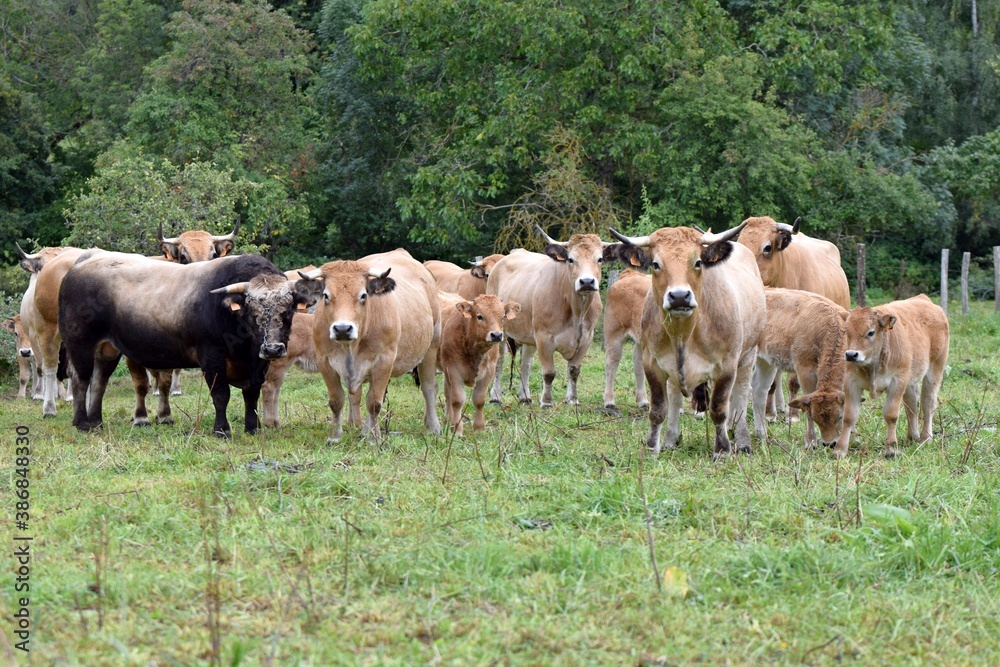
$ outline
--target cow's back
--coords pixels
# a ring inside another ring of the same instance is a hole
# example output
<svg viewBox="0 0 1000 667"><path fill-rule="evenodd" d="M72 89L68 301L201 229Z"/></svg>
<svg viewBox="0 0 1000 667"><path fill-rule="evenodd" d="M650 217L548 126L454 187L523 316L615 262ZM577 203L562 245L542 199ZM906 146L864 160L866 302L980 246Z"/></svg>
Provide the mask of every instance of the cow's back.
<svg viewBox="0 0 1000 667"><path fill-rule="evenodd" d="M626 268L620 275L617 281L608 288L604 313L604 333L606 339L627 334L631 336L637 341L641 330L641 317L646 296L649 292L652 280L650 275Z"/></svg>
<svg viewBox="0 0 1000 667"><path fill-rule="evenodd" d="M884 365L880 372L895 373L898 369L907 367L919 376L933 363L941 363L947 359L950 335L948 319L941 308L934 303L926 295L922 294L905 300L895 301L875 308L879 313L896 315L897 319L888 338L889 347Z"/></svg>
<svg viewBox="0 0 1000 667"><path fill-rule="evenodd" d="M534 344L534 315L537 305L536 300L545 301L545 297L551 290L547 280L547 270L554 261L545 255L517 248L495 264L487 282L487 294L496 294L503 303L513 301L521 304L521 312L517 318L505 324L505 331L518 342ZM562 298L556 293L555 299Z"/></svg>
<svg viewBox="0 0 1000 667"><path fill-rule="evenodd" d="M835 244L799 233L793 236L793 242L781 253L786 257L783 275L778 284L767 285L771 287L802 290L818 294L829 299L845 309L850 309L850 288L841 264L840 252Z"/></svg>
<svg viewBox="0 0 1000 667"><path fill-rule="evenodd" d="M797 366L802 362L811 360L810 366L815 366L823 354L828 353L843 357L843 324L848 311L826 298L808 291L777 288L765 288L767 311L765 327L758 355L785 369ZM837 334L841 344L835 349L829 349L825 342L832 334Z"/></svg>

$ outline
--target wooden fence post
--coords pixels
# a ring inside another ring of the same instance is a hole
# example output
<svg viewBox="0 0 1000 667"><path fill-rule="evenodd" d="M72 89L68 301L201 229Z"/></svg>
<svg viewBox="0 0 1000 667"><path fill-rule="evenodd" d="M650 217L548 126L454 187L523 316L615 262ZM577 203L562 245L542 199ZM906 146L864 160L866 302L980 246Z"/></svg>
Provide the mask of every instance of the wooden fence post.
<svg viewBox="0 0 1000 667"><path fill-rule="evenodd" d="M969 312L968 289L968 275L970 259L970 252L964 252L962 257L961 274L961 296L962 312L963 316L967 316Z"/></svg>
<svg viewBox="0 0 1000 667"><path fill-rule="evenodd" d="M1000 312L1000 246L994 246L993 249L994 271L994 288L995 308L996 312Z"/></svg>
<svg viewBox="0 0 1000 667"><path fill-rule="evenodd" d="M949 249L942 249L941 254L941 307L946 315L948 314L948 267Z"/></svg>
<svg viewBox="0 0 1000 667"><path fill-rule="evenodd" d="M866 257L865 244L857 243L857 302L859 307L866 307Z"/></svg>
<svg viewBox="0 0 1000 667"><path fill-rule="evenodd" d="M610 270L608 276L608 280L607 285L609 289L617 280L620 272L616 269L617 270Z"/></svg>

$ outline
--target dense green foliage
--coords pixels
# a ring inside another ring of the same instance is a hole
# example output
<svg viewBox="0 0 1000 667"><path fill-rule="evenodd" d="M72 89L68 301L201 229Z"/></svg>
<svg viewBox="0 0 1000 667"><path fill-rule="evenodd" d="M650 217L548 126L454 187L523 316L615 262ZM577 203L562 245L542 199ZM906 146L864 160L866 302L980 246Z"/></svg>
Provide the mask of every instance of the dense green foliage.
<svg viewBox="0 0 1000 667"><path fill-rule="evenodd" d="M12 241L33 239L43 245L115 237L120 220L98 222L93 210L131 211L126 194L104 183L123 154L158 167L129 174L137 189L162 187L164 170L184 170L189 163L247 185L215 219L180 211L172 221L218 228L240 215L250 244L289 264L405 246L419 256L459 259L528 242L535 222L559 236L580 229L690 224L719 229L753 215L804 219L806 232L840 243L849 275L854 275L852 242L866 242L877 264L870 262L870 283L933 290L933 265L942 246L985 258L1000 241L1000 177L995 173L1000 117L1000 0L893 2L874 0L712 0L652 2L449 0L316 0L275 3L210 0L43 0L33 3L16 0L5 15L0 83L0 257L13 261ZM128 221L134 242L155 235L155 217Z"/></svg>

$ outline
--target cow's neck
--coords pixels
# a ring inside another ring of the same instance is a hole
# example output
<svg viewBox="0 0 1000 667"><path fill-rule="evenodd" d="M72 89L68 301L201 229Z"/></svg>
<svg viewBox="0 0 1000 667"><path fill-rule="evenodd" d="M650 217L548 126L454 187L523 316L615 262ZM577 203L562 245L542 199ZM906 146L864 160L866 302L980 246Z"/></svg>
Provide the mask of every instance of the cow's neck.
<svg viewBox="0 0 1000 667"><path fill-rule="evenodd" d="M846 359L844 353L846 342L844 332L835 327L824 336L822 341L823 349L817 361L817 388L834 388L838 390L842 389L846 367Z"/></svg>
<svg viewBox="0 0 1000 667"><path fill-rule="evenodd" d="M691 394L686 381L687 369L687 360L689 344L697 323L698 313L697 309L689 317L677 317L661 310L662 320L662 325L668 338L673 344L676 357L676 365L678 376L678 382L683 396L687 397Z"/></svg>

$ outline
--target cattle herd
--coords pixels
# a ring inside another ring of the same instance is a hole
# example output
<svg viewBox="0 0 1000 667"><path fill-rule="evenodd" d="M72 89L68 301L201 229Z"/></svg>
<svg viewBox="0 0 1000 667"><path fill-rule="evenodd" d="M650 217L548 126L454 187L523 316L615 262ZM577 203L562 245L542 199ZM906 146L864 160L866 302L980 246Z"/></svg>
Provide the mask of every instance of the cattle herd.
<svg viewBox="0 0 1000 667"><path fill-rule="evenodd" d="M752 450L747 408L752 407L754 436L765 441L768 421L786 409L780 374L789 373L788 416L806 418L804 446L829 446L836 457L846 457L865 389L874 397L884 393L885 456L899 454L896 426L902 402L910 441L928 441L949 348L948 317L924 295L874 308L850 308L850 290L835 246L768 217L754 217L720 234L685 227L660 229L645 237L626 237L612 229L613 243L582 233L561 242L546 236L544 254L519 249L477 261L468 269L443 261L419 262L403 249L284 272L262 257L233 255L234 237L192 231L170 239L158 233L162 256L152 257L96 249L48 248L22 256L21 267L31 275L18 315L3 324L18 340L19 396L41 399L43 416L55 416L57 396L73 401L73 424L84 432L101 426L105 385L124 355L135 390L134 425L150 424L145 404L152 374L160 398L155 421L171 424L170 395L178 392L176 368L200 368L215 407L214 434L231 435L226 413L232 385L243 392L246 432L258 431L258 399L264 427L278 427L280 387L292 363L323 375L332 414L328 443L341 439L345 395L349 422L373 440L380 436L379 413L391 378L414 372L424 399L424 429L441 433L436 407L438 371L443 375L446 423L461 437L467 387L472 387L473 429L485 429L484 403L502 401L500 372L505 351L521 351L518 400L530 404L529 374L536 352L542 369L541 407L552 406L556 352L567 361L565 403L578 405L577 380L603 310L606 351L604 411L616 415L614 383L626 337L635 341L635 403L649 414L648 449L655 453L681 442L679 416L687 396L695 413L707 412L715 427L715 457ZM601 299L602 266L611 262L626 268L607 292L606 311ZM363 384L369 383L362 420Z"/></svg>

